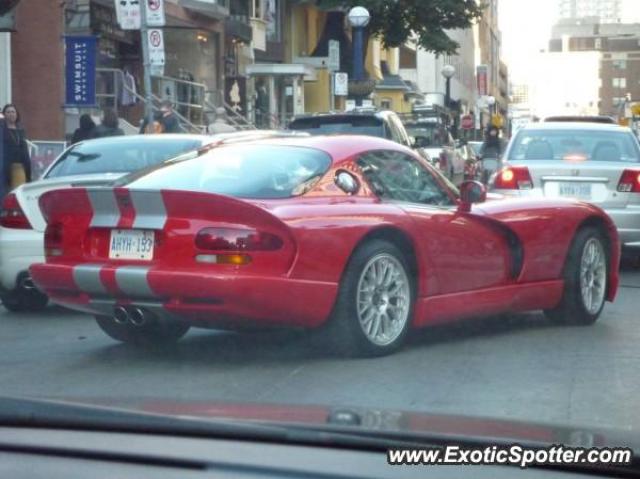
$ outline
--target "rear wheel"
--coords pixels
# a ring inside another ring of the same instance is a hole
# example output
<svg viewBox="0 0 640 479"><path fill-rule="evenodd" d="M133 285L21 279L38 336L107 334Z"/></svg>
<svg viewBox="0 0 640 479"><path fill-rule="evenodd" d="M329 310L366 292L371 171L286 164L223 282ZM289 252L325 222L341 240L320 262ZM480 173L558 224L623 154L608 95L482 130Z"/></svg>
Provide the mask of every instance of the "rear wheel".
<svg viewBox="0 0 640 479"><path fill-rule="evenodd" d="M161 344L175 343L185 335L189 329L189 325L171 322L154 322L141 326L135 326L129 323L122 324L115 321L113 317L101 315L96 315L95 318L98 325L105 333L113 339L124 343L145 346L149 346Z"/></svg>
<svg viewBox="0 0 640 479"><path fill-rule="evenodd" d="M604 307L608 284L609 262L604 235L596 228L588 227L578 231L570 249L565 267L564 276L565 285L562 300L558 307L545 311L546 315L553 320L560 323L569 324L586 325L593 324L599 317Z"/></svg>
<svg viewBox="0 0 640 479"><path fill-rule="evenodd" d="M28 290L18 289L18 290L1 294L0 299L4 307L11 312L35 312L43 310L48 305L48 298L46 295L35 289Z"/></svg>
<svg viewBox="0 0 640 479"><path fill-rule="evenodd" d="M391 243L381 240L373 240L358 248L349 262L341 284L335 309L326 331L328 335L326 340L335 351L342 355L355 356L379 356L392 353L401 347L410 327L413 310L414 290L407 263L401 251Z"/></svg>

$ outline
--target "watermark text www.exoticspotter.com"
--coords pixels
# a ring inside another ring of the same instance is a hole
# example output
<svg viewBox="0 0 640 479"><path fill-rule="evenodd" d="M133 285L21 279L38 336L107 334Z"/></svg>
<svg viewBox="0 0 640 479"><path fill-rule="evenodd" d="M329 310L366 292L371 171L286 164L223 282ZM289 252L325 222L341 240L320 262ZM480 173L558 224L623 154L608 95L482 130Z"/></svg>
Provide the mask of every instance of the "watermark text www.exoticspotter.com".
<svg viewBox="0 0 640 479"><path fill-rule="evenodd" d="M515 444L510 446L468 447L449 445L451 446L417 449L390 449L387 453L388 464L394 465L513 465L525 468L536 465L572 465L576 464L591 465L630 465L633 456L631 448L586 448L555 445L543 448L531 448Z"/></svg>

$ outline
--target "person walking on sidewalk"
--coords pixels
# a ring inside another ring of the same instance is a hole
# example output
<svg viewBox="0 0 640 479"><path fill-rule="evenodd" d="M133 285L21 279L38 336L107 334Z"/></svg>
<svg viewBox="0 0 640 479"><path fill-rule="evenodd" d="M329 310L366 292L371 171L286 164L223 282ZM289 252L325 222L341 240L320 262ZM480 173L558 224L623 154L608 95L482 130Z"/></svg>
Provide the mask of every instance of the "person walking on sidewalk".
<svg viewBox="0 0 640 479"><path fill-rule="evenodd" d="M3 179L2 183L3 189L2 194L5 194L24 183L31 181L31 162L26 133L21 124L19 111L14 104L8 104L3 107L2 113L4 120L0 127L2 130L2 167Z"/></svg>
<svg viewBox="0 0 640 479"><path fill-rule="evenodd" d="M119 120L117 115L114 110L110 108L103 109L103 115L102 120L100 125L95 128L95 138L100 138L114 136L120 136L124 135L124 131L119 127Z"/></svg>
<svg viewBox="0 0 640 479"><path fill-rule="evenodd" d="M84 114L80 116L79 123L79 127L74 131L71 142L73 144L86 140L91 139L95 137L95 133L96 125L93 120L89 114Z"/></svg>

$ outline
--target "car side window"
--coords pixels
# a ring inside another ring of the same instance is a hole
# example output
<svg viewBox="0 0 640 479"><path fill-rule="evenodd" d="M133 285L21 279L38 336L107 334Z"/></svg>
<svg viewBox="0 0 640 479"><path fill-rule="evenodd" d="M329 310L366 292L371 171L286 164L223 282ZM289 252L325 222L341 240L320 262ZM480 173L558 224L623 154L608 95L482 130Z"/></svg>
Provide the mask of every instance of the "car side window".
<svg viewBox="0 0 640 479"><path fill-rule="evenodd" d="M382 150L363 154L358 158L357 163L366 179L380 198L384 199L440 206L451 206L453 202L448 194L431 173L414 158L404 153L394 151Z"/></svg>

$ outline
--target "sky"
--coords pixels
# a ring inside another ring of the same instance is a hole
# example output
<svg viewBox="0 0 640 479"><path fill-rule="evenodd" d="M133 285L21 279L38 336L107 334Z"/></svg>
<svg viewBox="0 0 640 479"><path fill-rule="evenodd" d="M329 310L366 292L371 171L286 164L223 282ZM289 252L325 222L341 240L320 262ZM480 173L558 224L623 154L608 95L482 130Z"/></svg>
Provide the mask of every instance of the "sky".
<svg viewBox="0 0 640 479"><path fill-rule="evenodd" d="M518 83L526 81L526 77L534 73L531 69L531 63L527 61L528 57L547 47L552 25L557 20L558 0L499 0L499 26L502 33L502 55L509 67L511 80ZM640 22L640 0L623 0L622 13L624 22Z"/></svg>

